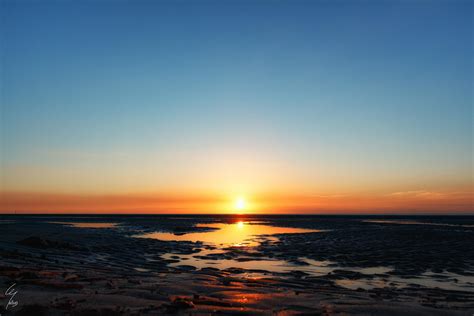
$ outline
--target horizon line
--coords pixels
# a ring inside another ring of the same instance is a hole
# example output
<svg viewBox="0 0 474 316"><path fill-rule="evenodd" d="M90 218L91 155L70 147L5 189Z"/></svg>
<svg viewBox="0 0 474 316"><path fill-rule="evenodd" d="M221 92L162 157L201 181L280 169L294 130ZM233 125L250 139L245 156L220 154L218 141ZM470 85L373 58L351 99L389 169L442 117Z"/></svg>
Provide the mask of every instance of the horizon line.
<svg viewBox="0 0 474 316"><path fill-rule="evenodd" d="M411 213L337 213L280 213L276 214L272 213L64 213L66 212L58 213L33 213L29 212L11 213L0 213L0 216L12 216L23 215L27 216L31 215L42 216L69 215L80 216L84 215L89 216L370 216L443 216L474 216L474 211L467 211L466 213L452 212L419 213L415 214Z"/></svg>

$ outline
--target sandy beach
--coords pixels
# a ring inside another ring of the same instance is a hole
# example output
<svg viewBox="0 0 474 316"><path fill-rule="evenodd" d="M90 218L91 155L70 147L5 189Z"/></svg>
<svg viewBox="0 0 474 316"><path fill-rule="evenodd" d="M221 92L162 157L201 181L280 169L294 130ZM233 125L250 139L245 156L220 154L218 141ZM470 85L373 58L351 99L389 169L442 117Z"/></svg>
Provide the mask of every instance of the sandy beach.
<svg viewBox="0 0 474 316"><path fill-rule="evenodd" d="M395 315L471 315L474 310L474 255L470 249L474 243L472 217L410 218L385 219L354 217L247 216L109 216L80 217L62 216L3 216L0 223L1 233L0 252L2 258L0 272L2 315L159 315L166 314L199 315L221 314L266 315L368 315L372 314ZM17 293L13 296L7 290L11 285ZM17 306L8 303L17 300Z"/></svg>

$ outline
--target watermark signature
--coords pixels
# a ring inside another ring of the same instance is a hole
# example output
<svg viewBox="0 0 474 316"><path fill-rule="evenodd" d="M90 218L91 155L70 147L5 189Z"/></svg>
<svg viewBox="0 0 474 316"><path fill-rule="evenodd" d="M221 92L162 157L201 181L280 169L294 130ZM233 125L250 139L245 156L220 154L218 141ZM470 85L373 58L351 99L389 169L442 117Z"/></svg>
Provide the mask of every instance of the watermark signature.
<svg viewBox="0 0 474 316"><path fill-rule="evenodd" d="M18 300L15 300L15 297L18 293L19 292L15 289L16 283L13 283L5 292L5 296L10 298L8 300L8 301L5 306L5 310L7 311L17 306L18 304ZM0 315L1 316L2 316L1 312Z"/></svg>

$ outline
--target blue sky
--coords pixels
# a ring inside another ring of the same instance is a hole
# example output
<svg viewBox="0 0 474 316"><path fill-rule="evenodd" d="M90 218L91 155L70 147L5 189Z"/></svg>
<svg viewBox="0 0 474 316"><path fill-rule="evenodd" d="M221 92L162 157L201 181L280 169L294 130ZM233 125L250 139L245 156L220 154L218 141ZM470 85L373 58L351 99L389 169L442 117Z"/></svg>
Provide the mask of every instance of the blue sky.
<svg viewBox="0 0 474 316"><path fill-rule="evenodd" d="M48 191L78 191L194 189L262 190L266 188L312 192L368 191L383 188L397 190L440 189L472 185L472 90L473 86L472 1L90 1L2 1L2 118L2 169L4 190Z"/></svg>

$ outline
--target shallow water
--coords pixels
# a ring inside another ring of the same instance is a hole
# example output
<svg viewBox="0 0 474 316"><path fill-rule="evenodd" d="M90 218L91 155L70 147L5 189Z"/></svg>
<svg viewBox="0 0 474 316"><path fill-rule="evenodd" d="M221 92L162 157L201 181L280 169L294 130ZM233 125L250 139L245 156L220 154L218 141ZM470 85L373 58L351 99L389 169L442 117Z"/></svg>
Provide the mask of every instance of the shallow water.
<svg viewBox="0 0 474 316"><path fill-rule="evenodd" d="M30 274L34 296L49 306L53 294L75 303L77 295L88 296L96 291L104 304L125 304L139 298L138 304L142 307L142 298L150 299L150 303L170 307L175 296L197 297L194 311L199 312L204 305L207 311L229 311L219 305L205 305L212 299L221 304L240 302L248 315L282 304L288 309L273 309L277 311L326 313L326 304L338 304L347 313L354 312L378 310L385 303L391 313L395 307L402 315L405 307L427 306L425 315L436 309L443 313L471 311L474 294L474 256L472 250L474 228L460 227L474 224L474 217L333 217L311 216L140 216L58 216L30 217L6 216L0 218L2 265L11 269L2 269L1 277L8 281L18 268L29 273L20 275L22 286L28 284ZM167 242L133 236L152 232L170 232L177 231L179 235L168 233L158 235ZM256 298L259 310L253 310L247 305ZM36 247L34 242L43 240L46 248ZM309 309L305 306L324 306L324 310ZM393 220L370 224L365 220ZM174 240L204 241L202 243L178 242ZM397 225L392 222L408 222L408 225ZM60 290L51 286L61 284ZM120 291L120 302L115 299ZM432 222L444 227L431 226ZM361 288L369 291L352 291ZM77 289L85 285L84 290Z"/></svg>
<svg viewBox="0 0 474 316"><path fill-rule="evenodd" d="M111 217L101 222L88 222L86 217L74 218L48 218L47 222L70 227L86 229L93 228L97 229L120 228L113 232L127 231L128 236L157 239L167 241L179 241L202 242L194 245L187 244L185 252L181 247L173 244L170 253L162 254L161 258L166 260L169 267L180 269L182 265L192 266L197 269L212 268L223 270L234 268L238 270L228 270L236 276L245 278L278 275L283 278L290 277L290 272L304 272L297 277L326 277L342 287L352 289L394 288L398 289L418 286L448 290L474 292L474 277L450 273L432 273L428 266L425 270L420 269L415 273L400 273L401 262L397 257L391 256L373 261L373 267L357 267L359 260L366 266L371 257L357 256L358 252L377 255L383 252L384 246L404 247L411 256L417 257L418 251L430 255L421 245L431 247L432 239L437 240L437 245L443 249L441 255L449 253L456 259L462 258L460 253L452 252L443 245L448 244L459 247L460 241L469 239L472 234L473 221L469 218L464 220L447 218L400 218L384 219L378 218L339 220L320 218L288 218L281 222L279 217L235 218L243 221L226 224L227 218L218 218L223 222L217 222L215 217L159 217L159 221L151 217L139 217L133 218ZM352 243L355 237L354 253L347 253L356 258L349 260L339 260L337 251L334 261L325 254L332 251L335 244L345 254L345 248L340 246L343 242ZM413 248L406 238L415 231L417 235L422 232L429 242L422 242L424 239L413 239ZM153 265L138 264L134 270L145 274L153 270ZM447 270L471 272L470 266L461 266L446 265ZM438 240L433 232L433 226L444 226L442 238ZM175 229L173 227L183 227L191 231L174 233L158 231ZM146 261L161 261L155 258L156 254L150 253L144 256ZM359 272L363 275L354 275L341 273L335 270ZM0 224L10 223L16 221L10 218L0 220ZM279 221L284 227L289 223L299 228L279 227ZM289 246L298 248L301 242L301 251L293 251ZM414 261L413 266L418 269L421 261ZM307 253L315 259L321 258L321 261L306 258ZM392 244L384 242L387 237L391 238ZM140 233L151 229L156 231L151 233ZM464 251L462 256L468 256L469 252ZM367 225L362 222L377 224L381 225ZM192 248L196 253L188 254ZM437 261L437 256L430 259ZM319 252L321 256L313 257ZM447 260L440 256L439 260ZM97 231L101 234L107 231ZM390 272L397 270L396 274ZM403 229L403 234L398 233Z"/></svg>
<svg viewBox="0 0 474 316"><path fill-rule="evenodd" d="M100 222L102 223L86 222L49 222L53 224L58 224L70 226L77 228L93 228L97 229L110 228L114 228L119 224L115 223L108 223Z"/></svg>
<svg viewBox="0 0 474 316"><path fill-rule="evenodd" d="M332 273L336 270L341 270L357 272L368 276L355 280L347 279L334 280L337 285L351 289L369 289L390 287L401 288L415 285L442 289L474 292L474 278L467 277L445 272L441 274L424 273L417 278L403 278L386 274L394 270L390 267L342 267L333 262L327 261L319 261L303 257L298 258L299 264L284 260L262 257L251 257L239 256L238 260L225 256L230 247L244 247L247 252L251 252L253 247L257 246L263 241L278 242L278 234L319 233L324 232L324 230L271 226L259 221L239 222L231 224L220 223L204 224L197 224L196 227L215 229L210 231L177 234L161 232L150 233L134 236L142 238L150 238L168 241L184 241L201 242L217 247L213 249L199 248L199 252L191 254L179 254L169 253L162 255L163 259L170 261L169 266L178 268L183 265L192 266L197 269L214 268L225 270L230 268L248 270L243 273L244 277L255 276L260 277L268 273L286 274L293 272L303 272L310 276L324 276ZM372 223L397 224L431 224L411 221L395 221L373 220ZM437 225L444 225L440 223L433 223ZM450 224L445 225L456 226Z"/></svg>
<svg viewBox="0 0 474 316"><path fill-rule="evenodd" d="M242 221L231 224L220 223L202 224L197 224L196 227L203 228L210 228L215 230L210 231L179 234L164 232L158 232L142 234L134 237L149 238L167 241L182 241L201 242L218 246L255 246L259 243L255 238L259 236L265 236L265 239L274 241L279 240L271 235L282 234L311 233L324 232L321 230L298 228L280 227L260 224L263 222L245 222Z"/></svg>
<svg viewBox="0 0 474 316"><path fill-rule="evenodd" d="M400 288L409 287L415 285L431 288L438 288L448 290L463 291L474 292L474 277L461 276L453 273L445 272L436 274L429 272L423 274L416 278L404 278L386 274L394 270L389 267L371 267L367 268L351 267L341 267L333 262L327 261L319 261L306 258L299 258L299 261L309 264L307 265L298 265L284 260L268 259L241 261L233 259L224 259L212 260L201 259L197 257L221 253L221 250L203 250L196 254L175 254L169 253L162 256L163 259L170 260L178 260L180 261L170 263L169 266L178 268L183 265L188 265L193 266L198 269L209 268L216 268L222 270L233 268L249 270L262 270L256 274L251 271L248 273L244 273L245 278L249 275L260 277L266 274L265 272L282 274L294 272L303 272L311 276L324 276L332 273L336 270L342 270L362 273L368 277L354 280L348 279L335 280L336 284L344 288L355 289L361 288L367 290L375 288L382 288L391 287Z"/></svg>
<svg viewBox="0 0 474 316"><path fill-rule="evenodd" d="M168 265L172 267L178 267L182 265L191 265L198 269L207 268L216 268L222 270L233 268L251 270L262 270L274 273L290 273L294 271L299 272L303 272L312 276L323 276L338 270L342 270L357 272L368 275L379 274L384 274L394 270L388 267L352 268L343 268L330 261L320 261L307 258L298 258L304 265L295 264L284 260L266 258L258 259L249 258L244 261L232 259L220 259L216 260L199 258L198 257L224 253L220 250L211 250L203 249L199 253L191 254L175 254L169 253L162 256L163 259L170 260L179 260L179 262L173 262Z"/></svg>
<svg viewBox="0 0 474 316"><path fill-rule="evenodd" d="M196 267L197 269L208 268L216 268L222 270L233 268L251 270L262 270L274 273L289 273L293 271L298 271L307 273L313 275L324 275L334 270L334 268L330 267L331 262L325 261L318 261L305 258L301 258L300 260L309 264L303 266L286 262L288 261L266 258L258 259L248 258L244 261L232 259L221 259L215 260L198 258L198 256L204 256L222 253L220 250L203 250L196 254L173 254L169 253L162 256L163 259L170 260L179 260L179 262L173 262L168 265L172 267L178 267L182 265L190 265Z"/></svg>

